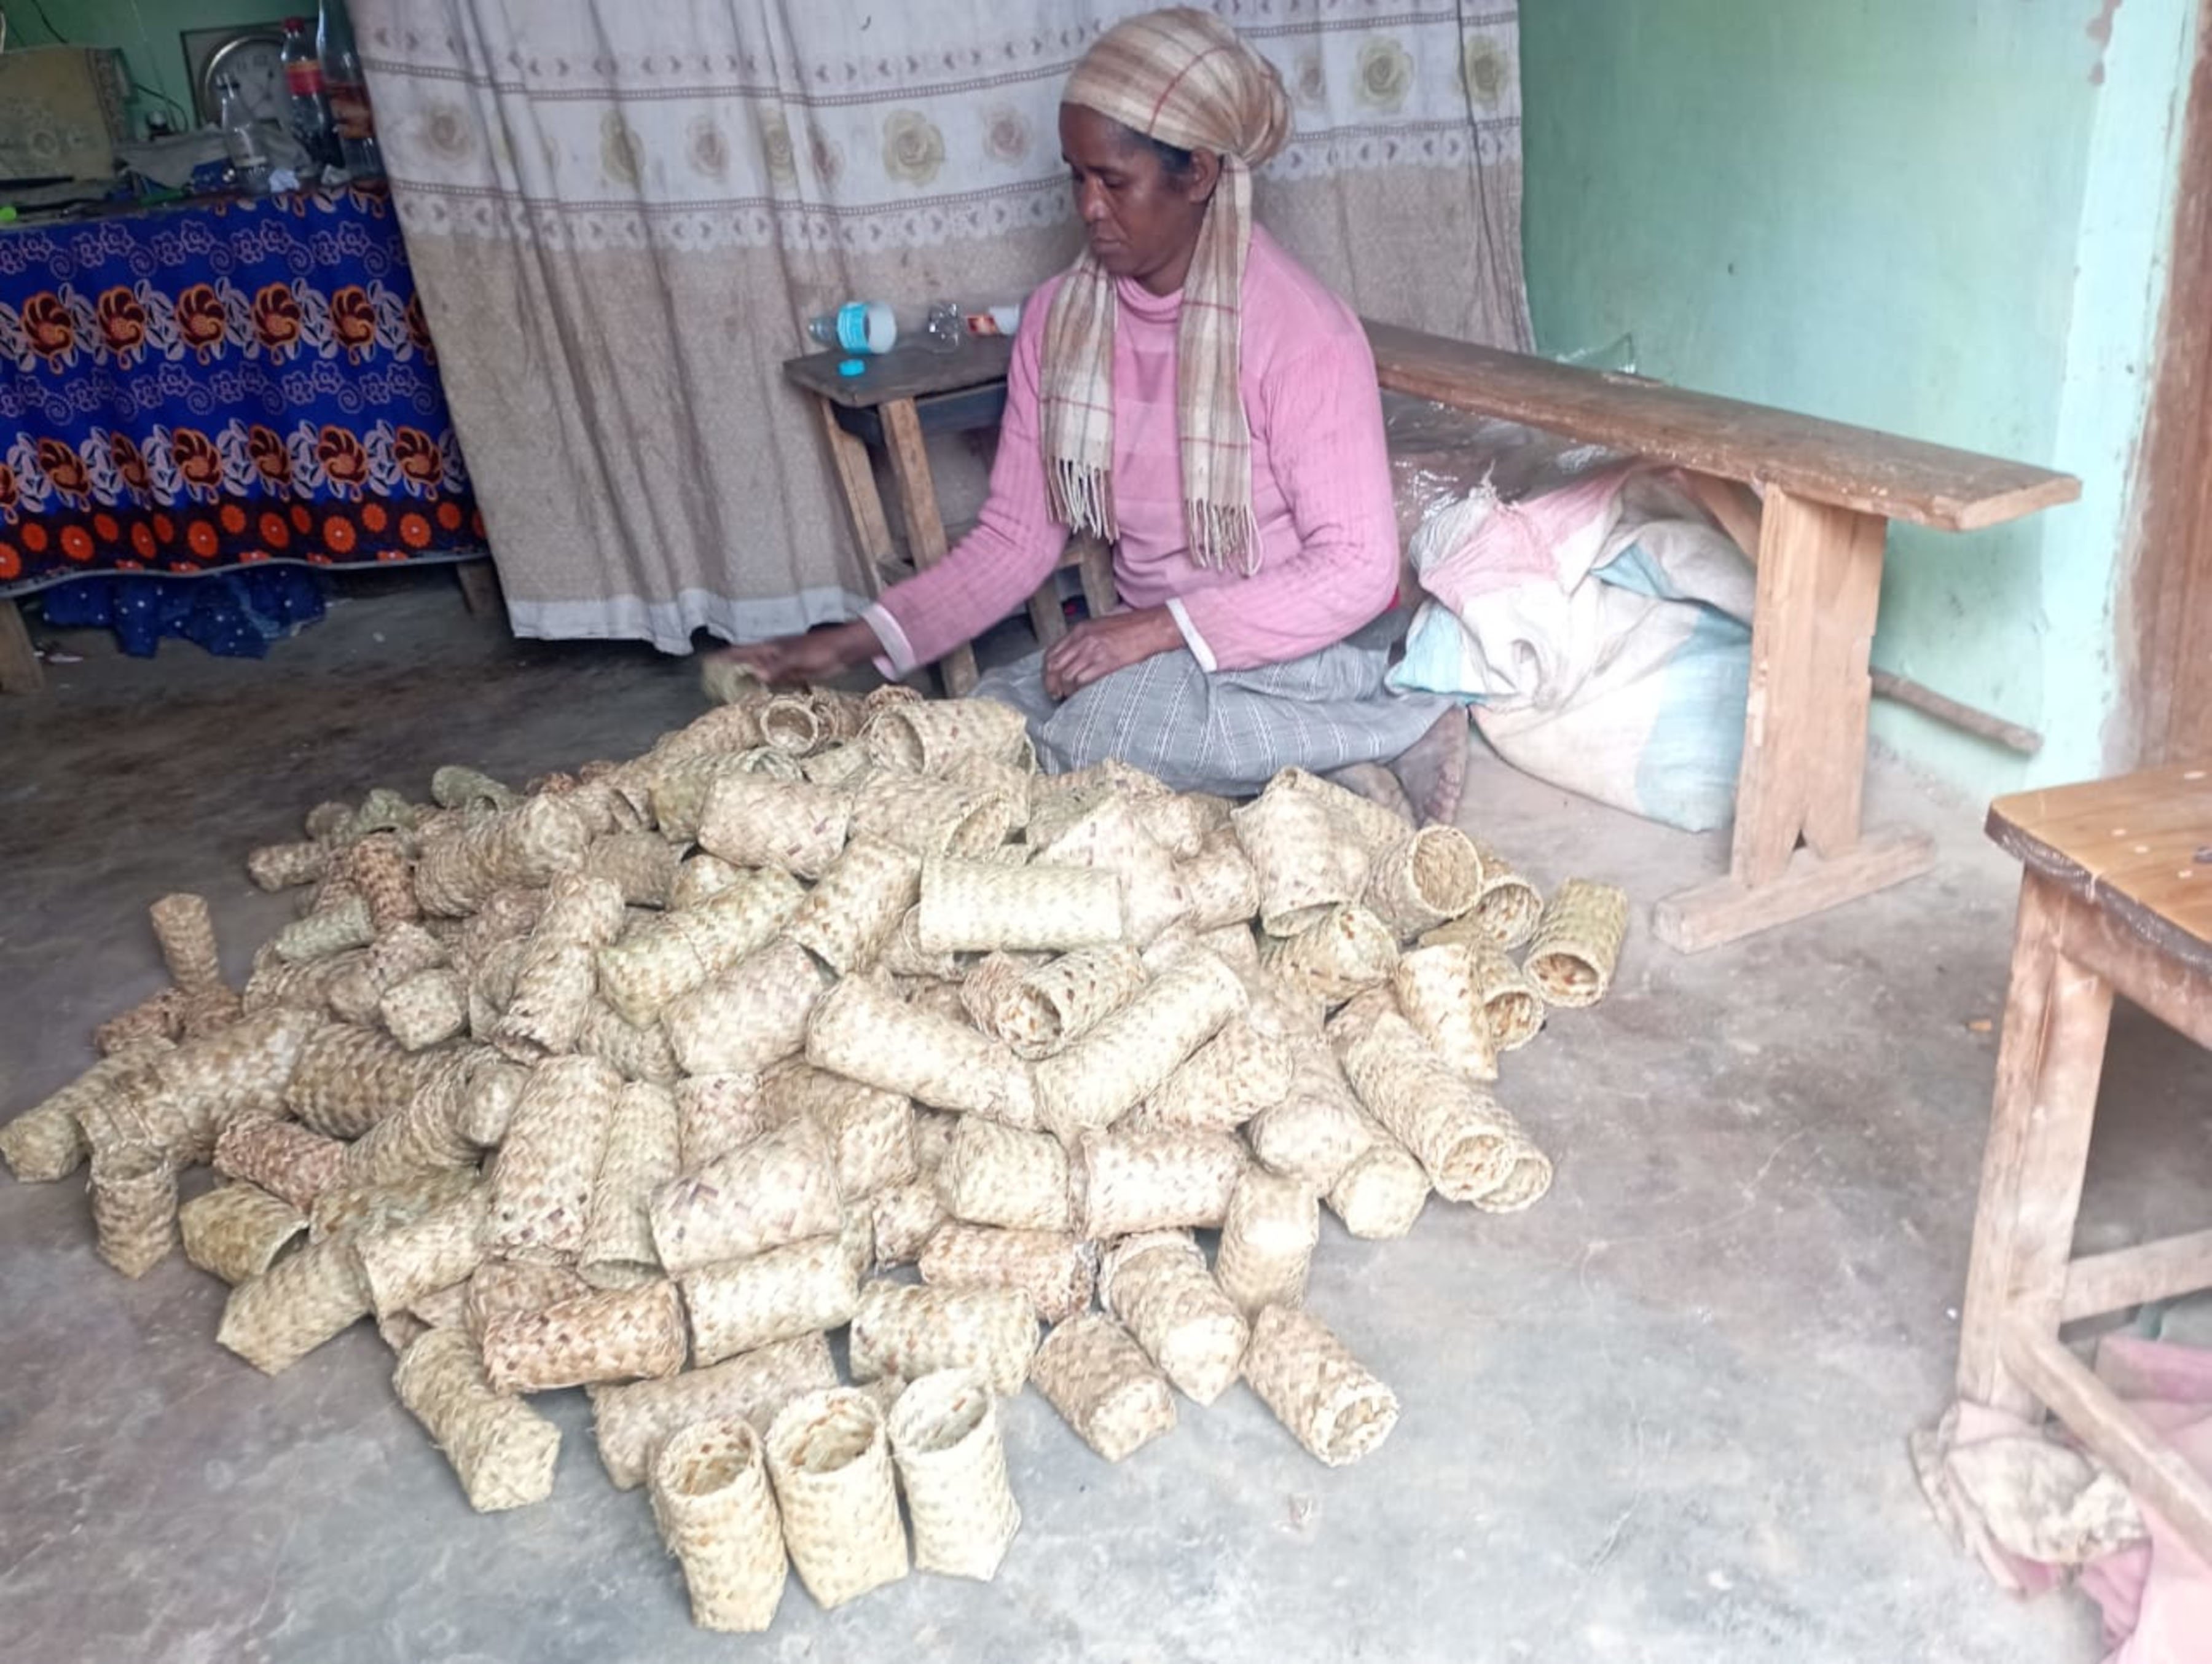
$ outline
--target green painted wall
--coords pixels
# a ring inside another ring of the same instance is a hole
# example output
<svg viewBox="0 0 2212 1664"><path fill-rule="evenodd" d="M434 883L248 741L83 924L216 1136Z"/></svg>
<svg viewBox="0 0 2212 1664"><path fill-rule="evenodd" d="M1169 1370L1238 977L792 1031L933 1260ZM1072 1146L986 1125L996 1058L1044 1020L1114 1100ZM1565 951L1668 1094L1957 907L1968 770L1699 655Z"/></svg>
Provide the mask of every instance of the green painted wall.
<svg viewBox="0 0 2212 1664"><path fill-rule="evenodd" d="M124 53L131 76L142 85L191 111L192 99L180 36L186 30L273 21L291 15L313 15L317 7L305 0L42 0L44 12L54 28L46 29L29 0L7 4L11 46L46 45L57 37L74 45L119 48ZM135 95L131 109L139 118L162 101L143 90Z"/></svg>
<svg viewBox="0 0 2212 1664"><path fill-rule="evenodd" d="M1632 336L1638 369L1684 385L2064 468L2084 478L2084 501L2024 524L1961 537L1901 527L1892 533L1877 662L2045 733L2045 750L2033 765L1877 701L1875 732L1905 755L1978 795L2100 771L2121 687L2113 639L2117 573L2163 280L2179 106L2190 58L2191 0L1528 0L1522 7L1526 270L1540 345L1567 354Z"/></svg>

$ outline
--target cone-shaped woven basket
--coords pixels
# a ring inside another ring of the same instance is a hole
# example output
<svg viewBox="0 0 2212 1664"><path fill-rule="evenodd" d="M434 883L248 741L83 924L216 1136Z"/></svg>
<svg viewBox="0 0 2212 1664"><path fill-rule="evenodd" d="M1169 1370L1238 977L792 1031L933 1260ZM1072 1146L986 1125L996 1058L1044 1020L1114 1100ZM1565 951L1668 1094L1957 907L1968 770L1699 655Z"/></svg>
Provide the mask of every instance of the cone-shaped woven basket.
<svg viewBox="0 0 2212 1664"><path fill-rule="evenodd" d="M1101 1295L1107 1309L1123 1323L1174 1386L1200 1405L1210 1405L1235 1381L1248 1338L1246 1320L1209 1272L1202 1253L1184 1231L1147 1233L1131 1237L1109 1254L1101 1271Z"/></svg>
<svg viewBox="0 0 2212 1664"><path fill-rule="evenodd" d="M1122 939L1121 888L1112 871L1056 865L1010 867L991 862L932 858L924 862L916 922L920 945L925 952L1066 950L1112 944Z"/></svg>
<svg viewBox="0 0 2212 1664"><path fill-rule="evenodd" d="M489 1321L480 1339L486 1378L496 1392L526 1394L592 1383L668 1376L680 1369L687 1355L684 1312L674 1283L663 1278L633 1289L595 1291L534 1312L503 1314Z"/></svg>
<svg viewBox="0 0 2212 1664"><path fill-rule="evenodd" d="M1546 1005L1535 985L1504 950L1492 944L1486 934L1461 920L1421 937L1422 948L1455 944L1466 952L1474 981L1476 998L1484 1008L1486 1021L1498 1052L1510 1051L1528 1043L1542 1028Z"/></svg>
<svg viewBox="0 0 2212 1664"><path fill-rule="evenodd" d="M1536 1201L1550 1187L1551 1164L1507 1112L1431 1051L1403 1020L1386 1015L1343 1055L1346 1075L1370 1113L1421 1161L1434 1187L1449 1200L1468 1202L1492 1212L1517 1211Z"/></svg>
<svg viewBox="0 0 2212 1664"><path fill-rule="evenodd" d="M682 1278L682 1288L690 1321L694 1357L702 1363L711 1363L769 1345L841 1327L850 1321L859 1303L858 1277L845 1243L836 1235L793 1243L741 1260L726 1260L693 1269Z"/></svg>
<svg viewBox="0 0 2212 1664"><path fill-rule="evenodd" d="M918 905L907 910L884 945L879 962L881 969L893 975L956 980L964 975L964 960L962 955L951 952L928 952L921 948L918 933L920 908Z"/></svg>
<svg viewBox="0 0 2212 1664"><path fill-rule="evenodd" d="M1031 1379L1052 1406L1095 1452L1110 1462L1117 1462L1174 1429L1176 1417L1171 1385L1121 1323L1101 1313L1085 1313L1060 1324L1044 1339L1032 1367Z"/></svg>
<svg viewBox="0 0 2212 1664"><path fill-rule="evenodd" d="M1311 1454L1329 1467L1355 1462L1380 1446L1395 1426L1400 1409L1395 1394L1361 1364L1326 1327L1309 1312L1272 1305L1256 1316L1244 1363L1245 1378L1268 1408Z"/></svg>
<svg viewBox="0 0 2212 1664"><path fill-rule="evenodd" d="M167 987L94 1028L93 1037L95 1048L104 1058L138 1045L152 1042L173 1043L182 1036L186 999L179 989Z"/></svg>
<svg viewBox="0 0 2212 1664"><path fill-rule="evenodd" d="M383 1030L332 1023L320 1027L307 1036L283 1090L283 1103L310 1129L337 1139L358 1138L382 1118L404 1108L439 1064L435 1055L410 1054Z"/></svg>
<svg viewBox="0 0 2212 1664"><path fill-rule="evenodd" d="M1249 1126L1245 1133L1261 1163L1270 1169L1323 1191L1334 1186L1351 1165L1370 1147L1374 1138L1334 1056L1323 1048L1310 1048L1301 1052L1297 1074L1284 1102L1259 1114Z"/></svg>
<svg viewBox="0 0 2212 1664"><path fill-rule="evenodd" d="M584 1247L592 1189L605 1154L621 1081L611 1068L594 1058L565 1057L548 1059L532 1071L490 1173L491 1204L485 1239L488 1251L514 1260L570 1263Z"/></svg>
<svg viewBox="0 0 2212 1664"><path fill-rule="evenodd" d="M784 781L756 774L736 774L718 780L708 797L696 839L701 847L739 867L775 869L809 880L821 878L842 853L850 828L851 804L842 793L805 781Z"/></svg>
<svg viewBox="0 0 2212 1664"><path fill-rule="evenodd" d="M411 864L398 835L380 832L364 838L347 851L343 870L346 877L367 903L373 928L380 935L398 925L420 918L421 908L414 891Z"/></svg>
<svg viewBox="0 0 2212 1664"><path fill-rule="evenodd" d="M185 1257L192 1264L234 1286L262 1273L307 1229L307 1218L300 1210L253 1185L237 1183L216 1187L183 1205L178 1218Z"/></svg>
<svg viewBox="0 0 2212 1664"><path fill-rule="evenodd" d="M383 990L377 1010L386 1029L404 1050L417 1052L452 1038L464 1031L468 1021L467 985L459 973L448 968L433 968L399 980Z"/></svg>
<svg viewBox="0 0 2212 1664"><path fill-rule="evenodd" d="M579 1053L599 1058L628 1080L672 1087L683 1072L664 1025L659 1021L643 1026L629 1023L605 1002L593 999L576 1042Z"/></svg>
<svg viewBox="0 0 2212 1664"><path fill-rule="evenodd" d="M1008 1480L997 1404L981 1375L965 1369L934 1372L914 1380L901 1393L888 1418L890 1442L913 1523L913 1562L918 1570L987 1582L994 1579L1022 1520Z"/></svg>
<svg viewBox="0 0 2212 1664"><path fill-rule="evenodd" d="M963 1111L1016 1125L1034 1125L1036 1110L1027 1067L1006 1048L953 1020L911 1006L879 977L848 976L820 1002L808 1029L805 1056L816 1066L939 1108Z"/></svg>
<svg viewBox="0 0 2212 1664"><path fill-rule="evenodd" d="M1183 1063L1248 1004L1243 983L1217 956L1194 952L1146 985L1133 998L1094 1025L1080 1041L1036 1065L1036 1092L1044 1121L1070 1142L1085 1130L1107 1127L1162 1086Z"/></svg>
<svg viewBox="0 0 2212 1664"><path fill-rule="evenodd" d="M1616 887L1577 879L1563 884L1546 908L1524 962L1525 972L1547 1005L1576 1009L1595 1005L1609 988L1628 926L1626 895Z"/></svg>
<svg viewBox="0 0 2212 1664"><path fill-rule="evenodd" d="M149 914L159 950L174 986L189 1000L211 997L235 999L223 978L210 912L204 897L182 893L167 896L152 904Z"/></svg>
<svg viewBox="0 0 2212 1664"><path fill-rule="evenodd" d="M516 1399L498 1394L488 1385L474 1342L460 1330L434 1328L414 1340L402 1355L393 1379L400 1400L424 1427L455 1470L471 1508L479 1512L500 1511L542 1501L550 1495L560 1442L559 1429Z"/></svg>
<svg viewBox="0 0 2212 1664"><path fill-rule="evenodd" d="M1316 1190L1298 1181L1252 1169L1240 1177L1222 1228L1213 1273L1224 1291L1249 1316L1267 1305L1301 1306L1320 1228Z"/></svg>
<svg viewBox="0 0 2212 1664"><path fill-rule="evenodd" d="M1010 831L1024 829L1029 819L1032 782L1036 777L1029 765L995 762L977 754L971 754L947 764L942 777L966 789L996 795L1005 803L1012 817Z"/></svg>
<svg viewBox="0 0 2212 1664"><path fill-rule="evenodd" d="M1364 903L1402 942L1471 910L1480 901L1484 874L1481 859L1474 843L1455 827L1437 824L1409 832L1376 856L1364 895Z"/></svg>
<svg viewBox="0 0 2212 1664"><path fill-rule="evenodd" d="M1300 996L1332 1007L1388 981L1397 963L1396 944L1389 928L1363 907L1347 906L1330 909L1299 936L1268 941L1261 950L1266 969Z"/></svg>
<svg viewBox="0 0 2212 1664"><path fill-rule="evenodd" d="M258 889L271 892L316 882L330 870L336 853L328 844L309 841L260 846L249 852L246 863L249 878Z"/></svg>
<svg viewBox="0 0 2212 1664"><path fill-rule="evenodd" d="M1310 793L1285 789L1279 780L1258 799L1237 811L1232 819L1237 835L1257 876L1261 924L1271 935L1291 937L1311 928L1334 908L1358 901L1368 883L1371 857L1351 830Z"/></svg>
<svg viewBox="0 0 2212 1664"><path fill-rule="evenodd" d="M1478 841L1476 846L1483 867L1482 893L1474 908L1459 919L1438 928L1455 939L1480 941L1505 950L1518 949L1533 937L1544 908L1541 899L1533 884L1493 847Z"/></svg>
<svg viewBox="0 0 2212 1664"><path fill-rule="evenodd" d="M680 851L654 833L630 829L597 839L591 847L583 870L586 876L613 884L629 905L660 908L669 904L680 859Z"/></svg>
<svg viewBox="0 0 2212 1664"><path fill-rule="evenodd" d="M1011 1128L971 1115L960 1120L937 1177L938 1190L949 1213L971 1223L1015 1229L1065 1231L1074 1228L1076 1218L1071 1193L1069 1158L1062 1143L1050 1133Z"/></svg>
<svg viewBox="0 0 2212 1664"><path fill-rule="evenodd" d="M786 933L841 975L851 975L872 968L907 911L919 902L921 863L918 857L884 840L856 831L842 854L787 921Z"/></svg>
<svg viewBox="0 0 2212 1664"><path fill-rule="evenodd" d="M501 1050L521 1064L573 1048L596 987L595 955L612 943L626 920L625 907L619 890L609 881L568 873L550 885L548 903L530 938L511 996L492 1039Z"/></svg>
<svg viewBox="0 0 2212 1664"><path fill-rule="evenodd" d="M811 1392L793 1400L777 1415L766 1437L767 1454L789 1556L809 1594L827 1610L904 1577L908 1570L907 1545L901 1521L886 1431L880 1411L867 1396L848 1388Z"/></svg>
<svg viewBox="0 0 2212 1664"><path fill-rule="evenodd" d="M1361 1119L1370 1130L1370 1144L1333 1182L1323 1199L1352 1236L1364 1240L1393 1240L1407 1235L1422 1213L1432 1187L1424 1163L1364 1111Z"/></svg>
<svg viewBox="0 0 2212 1664"><path fill-rule="evenodd" d="M696 1625L718 1632L760 1633L771 1627L787 1580L787 1561L779 1514L772 1494L760 1438L751 1424L738 1418L722 1417L691 1423L666 1441L654 1463L651 1493L653 1512L665 1544L682 1567Z"/></svg>
<svg viewBox="0 0 2212 1664"><path fill-rule="evenodd" d="M374 927L366 901L356 893L285 926L272 940L277 956L296 964L325 959L349 950L367 947L374 938Z"/></svg>
<svg viewBox="0 0 2212 1664"><path fill-rule="evenodd" d="M652 1194L681 1172L679 1116L674 1095L664 1087L629 1082L617 1094L606 1146L593 1187L578 1269L586 1281L601 1289L636 1286L659 1275L661 1270L651 1232L649 1205Z"/></svg>
<svg viewBox="0 0 2212 1664"><path fill-rule="evenodd" d="M728 970L675 1000L665 1010L661 1022L681 1070L689 1074L753 1072L799 1052L805 1045L809 1025L830 981L808 951L794 939L779 938L763 946Z"/></svg>
<svg viewBox="0 0 2212 1664"><path fill-rule="evenodd" d="M0 1131L0 1153L19 1182L50 1182L75 1171L89 1151L79 1120L83 1112L106 1102L118 1086L145 1068L149 1056L166 1048L148 1044L106 1057L34 1107L18 1114Z"/></svg>
<svg viewBox="0 0 2212 1664"><path fill-rule="evenodd" d="M1473 952L1464 943L1413 950L1401 958L1391 981L1399 1010L1413 1031L1449 1066L1474 1082L1492 1082L1498 1078L1497 1049L1478 989Z"/></svg>
<svg viewBox="0 0 2212 1664"><path fill-rule="evenodd" d="M352 1242L397 1229L415 1221L463 1195L481 1181L475 1169L417 1170L390 1182L365 1185L342 1185L324 1192L309 1212L311 1243L330 1239Z"/></svg>
<svg viewBox="0 0 2212 1664"><path fill-rule="evenodd" d="M1037 1345L1037 1320L1026 1296L1008 1289L946 1289L878 1281L866 1284L852 1321L849 1340L849 1370L856 1383L891 1376L908 1382L942 1369L975 1368L995 1394L1008 1397L1020 1389Z"/></svg>
<svg viewBox="0 0 2212 1664"><path fill-rule="evenodd" d="M1138 799L1134 805L1139 820L1147 835L1180 860L1187 861L1199 853L1209 835L1219 832L1233 837L1231 817L1234 805L1227 799L1205 793L1182 793Z"/></svg>
<svg viewBox="0 0 2212 1664"><path fill-rule="evenodd" d="M763 1347L729 1360L658 1380L591 1388L595 1440L611 1481L619 1490L631 1490L645 1483L656 1454L665 1439L681 1427L700 1420L739 1418L763 1431L786 1404L805 1392L836 1385L836 1375L826 1339L819 1333Z"/></svg>
<svg viewBox="0 0 2212 1664"><path fill-rule="evenodd" d="M368 965L380 987L387 987L415 974L448 963L451 955L446 944L419 923L400 923L381 932L368 950Z"/></svg>
<svg viewBox="0 0 2212 1664"><path fill-rule="evenodd" d="M662 1265L672 1277L720 1260L746 1257L810 1237L837 1234L843 1221L831 1151L819 1125L802 1118L656 1191L649 1207L653 1236Z"/></svg>
<svg viewBox="0 0 2212 1664"><path fill-rule="evenodd" d="M1024 1294L1040 1320L1052 1324L1089 1308L1095 1286L1095 1254L1090 1245L1067 1232L999 1228L951 1221L936 1229L919 1254L919 1266L925 1282L939 1286L1010 1288Z"/></svg>

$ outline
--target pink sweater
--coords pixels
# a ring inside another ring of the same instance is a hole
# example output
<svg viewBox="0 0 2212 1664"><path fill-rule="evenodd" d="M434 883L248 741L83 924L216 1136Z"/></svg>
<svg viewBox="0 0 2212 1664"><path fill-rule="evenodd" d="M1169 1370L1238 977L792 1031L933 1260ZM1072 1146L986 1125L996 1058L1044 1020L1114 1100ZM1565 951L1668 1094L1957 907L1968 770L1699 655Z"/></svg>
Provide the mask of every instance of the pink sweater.
<svg viewBox="0 0 2212 1664"><path fill-rule="evenodd" d="M1170 607L1198 662L1207 671L1246 669L1293 659L1341 640L1390 606L1399 568L1392 487L1373 358L1356 315L1256 228L1244 284L1241 385L1253 440L1253 480L1263 558L1254 576L1197 568L1188 557L1182 514L1176 399L1180 295L1158 297L1123 279L1115 337L1115 503L1121 534L1114 566L1121 602L1129 608ZM1008 400L988 498L976 529L935 567L895 586L865 613L898 674L934 659L1017 609L1056 566L1068 536L1049 516L1037 424L1040 343L1058 277L1042 286L1024 309L1010 370Z"/></svg>

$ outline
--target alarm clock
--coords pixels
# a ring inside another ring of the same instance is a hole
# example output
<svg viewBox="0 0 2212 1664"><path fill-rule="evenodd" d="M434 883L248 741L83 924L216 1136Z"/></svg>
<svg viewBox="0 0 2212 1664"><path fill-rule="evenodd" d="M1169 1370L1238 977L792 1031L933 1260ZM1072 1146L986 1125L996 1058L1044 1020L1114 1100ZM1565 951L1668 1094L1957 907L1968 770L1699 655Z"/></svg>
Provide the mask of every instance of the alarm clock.
<svg viewBox="0 0 2212 1664"><path fill-rule="evenodd" d="M287 92L282 62L283 30L264 25L184 31L182 37L193 91L196 118L204 126L218 121L221 77L232 76L252 117L285 124L288 111Z"/></svg>

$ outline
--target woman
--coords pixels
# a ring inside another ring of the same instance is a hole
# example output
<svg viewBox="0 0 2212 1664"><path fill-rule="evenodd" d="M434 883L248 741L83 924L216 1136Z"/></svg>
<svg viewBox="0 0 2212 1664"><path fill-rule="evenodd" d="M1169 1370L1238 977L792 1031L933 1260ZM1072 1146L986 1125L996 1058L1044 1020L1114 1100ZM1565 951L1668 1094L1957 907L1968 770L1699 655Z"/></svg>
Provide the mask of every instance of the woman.
<svg viewBox="0 0 2212 1664"><path fill-rule="evenodd" d="M1415 799L1433 813L1454 798L1465 718L1451 701L1386 691L1387 643L1358 634L1391 608L1399 567L1390 476L1372 357L1357 316L1252 222L1252 169L1278 153L1288 135L1289 106L1278 74L1211 15L1175 9L1124 21L1090 49L1066 88L1059 128L1089 246L1075 267L1037 290L1017 336L998 456L979 526L944 562L891 589L858 621L730 653L768 681L817 680L874 657L897 675L929 662L1016 609L1054 568L1072 531L1112 541L1123 610L1080 624L1050 650L985 676L976 691L1024 709L1045 768L1064 771L1116 756L1182 788L1249 793L1286 765L1328 772L1400 757L1435 726Z"/></svg>

